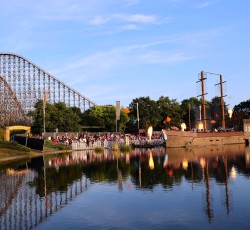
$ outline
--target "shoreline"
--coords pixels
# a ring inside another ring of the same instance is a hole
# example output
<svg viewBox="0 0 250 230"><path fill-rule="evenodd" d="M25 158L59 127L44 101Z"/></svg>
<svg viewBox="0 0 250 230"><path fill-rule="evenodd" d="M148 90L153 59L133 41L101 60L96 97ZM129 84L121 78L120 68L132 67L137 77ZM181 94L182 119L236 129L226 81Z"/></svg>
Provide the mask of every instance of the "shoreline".
<svg viewBox="0 0 250 230"><path fill-rule="evenodd" d="M25 153L24 153L20 151L11 151L14 153L7 153L9 156L1 156L2 151L6 150L7 149L0 148L0 166L6 164L21 160L30 159L38 157L42 157L43 155L47 156L45 155L57 154L71 152L76 150L61 150L47 151L41 152L43 151L36 151L32 150L31 152ZM20 156L18 156L18 154L23 154ZM11 156L11 154L13 155L15 156ZM6 153L5 151L4 154L6 154Z"/></svg>

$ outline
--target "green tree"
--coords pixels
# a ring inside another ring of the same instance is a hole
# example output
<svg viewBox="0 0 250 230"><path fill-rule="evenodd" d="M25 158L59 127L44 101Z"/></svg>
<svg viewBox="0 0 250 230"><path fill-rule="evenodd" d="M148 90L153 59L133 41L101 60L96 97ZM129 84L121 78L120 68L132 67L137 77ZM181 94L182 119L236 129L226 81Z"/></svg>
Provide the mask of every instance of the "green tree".
<svg viewBox="0 0 250 230"><path fill-rule="evenodd" d="M58 128L59 131L70 132L75 132L80 131L80 127L79 122L80 124L80 118L77 113L74 112L71 108L66 106L65 103L61 102L54 104L55 108L55 114L53 114L54 116L50 118L53 128ZM56 125L57 127L54 126Z"/></svg>
<svg viewBox="0 0 250 230"><path fill-rule="evenodd" d="M200 104L201 104L200 100L196 97L191 97L188 99L184 99L181 103L181 107L183 116L182 118L184 123L189 127L189 121L190 119L190 123L191 129L195 127L196 122L197 118L196 115Z"/></svg>
<svg viewBox="0 0 250 230"><path fill-rule="evenodd" d="M103 106L97 106L93 107L86 111L85 112L83 118L83 124L87 126L98 126L103 127L103 130L106 131L112 132L116 131L116 107L112 105L107 105ZM126 124L129 120L127 113L124 112L122 107L120 113L120 120L117 121L117 131L121 132L125 130Z"/></svg>
<svg viewBox="0 0 250 230"><path fill-rule="evenodd" d="M80 124L79 126L80 119L77 113L75 113L72 109L67 107L64 102L58 102L60 103L51 104L47 103L46 105L45 116L45 129L50 132L55 130L57 127L59 131L67 132L71 132L78 131L80 130ZM44 101L40 100L35 104L35 110L29 113L31 114L28 115L32 116L33 120L32 132L35 133L40 133L40 135L43 131L43 102Z"/></svg>
<svg viewBox="0 0 250 230"><path fill-rule="evenodd" d="M243 119L249 119L250 115L250 99L247 100L242 102L237 105L234 106L233 111L232 124L235 128L237 130L243 130Z"/></svg>
<svg viewBox="0 0 250 230"><path fill-rule="evenodd" d="M134 100L130 103L129 108L131 112L129 116L131 121L129 125L133 125L134 130L137 130L137 104L138 102L139 122L139 128L141 129L145 129L149 126L152 125L154 128L158 126L159 122L161 119L156 101L150 99L150 97L139 97L141 98L132 99Z"/></svg>
<svg viewBox="0 0 250 230"><path fill-rule="evenodd" d="M179 103L176 99L170 99L169 97L165 97L161 96L158 100L157 102L158 106L158 111L161 117L161 122L160 122L158 127L161 129L164 128L170 128L171 126L175 126L180 128L180 126L182 122L182 118L185 113L182 109ZM165 117L169 117L171 120L170 122L164 123L164 120L167 118Z"/></svg>
<svg viewBox="0 0 250 230"><path fill-rule="evenodd" d="M245 118L249 118L250 114L250 99L246 100L248 101L244 101L240 103L237 105L235 105L233 111L237 113L240 112L238 113L243 113L245 117Z"/></svg>

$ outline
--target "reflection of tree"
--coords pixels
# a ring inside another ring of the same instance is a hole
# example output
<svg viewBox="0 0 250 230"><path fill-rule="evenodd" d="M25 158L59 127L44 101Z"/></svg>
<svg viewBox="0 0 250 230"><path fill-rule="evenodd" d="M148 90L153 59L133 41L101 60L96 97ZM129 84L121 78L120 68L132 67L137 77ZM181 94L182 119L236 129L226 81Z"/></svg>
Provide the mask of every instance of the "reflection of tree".
<svg viewBox="0 0 250 230"><path fill-rule="evenodd" d="M60 170L56 170L56 168L46 168L46 188L47 194L51 193L53 191L67 191L69 185L70 185L76 180L81 179L82 175L82 165L71 165L67 166L63 166L58 169ZM38 169L38 177L36 177L32 183L30 183L31 186L35 186L38 194L42 197L44 197L45 196L44 191L45 184L44 177L44 171L42 168Z"/></svg>
<svg viewBox="0 0 250 230"><path fill-rule="evenodd" d="M113 161L93 162L92 164L86 165L84 166L82 171L86 176L88 178L93 181L97 181L100 182L104 181L111 182L116 182L117 180L117 164L116 160L111 160ZM123 177L127 177L129 174L130 166L126 164L125 159L124 161L118 160L119 168L120 172L122 173Z"/></svg>
<svg viewBox="0 0 250 230"><path fill-rule="evenodd" d="M181 182L182 173L177 170L176 169L172 176L168 176L165 171L169 169L165 169L162 167L164 160L164 155L161 156L153 157L154 159L154 170L150 170L148 163L148 159L146 159L140 160L139 157L135 158L131 160L131 175L133 183L140 187L141 188L152 189L157 185L161 184L162 185L164 189L171 188L175 183L177 184ZM139 173L140 175L139 170L141 170L141 176L139 179Z"/></svg>

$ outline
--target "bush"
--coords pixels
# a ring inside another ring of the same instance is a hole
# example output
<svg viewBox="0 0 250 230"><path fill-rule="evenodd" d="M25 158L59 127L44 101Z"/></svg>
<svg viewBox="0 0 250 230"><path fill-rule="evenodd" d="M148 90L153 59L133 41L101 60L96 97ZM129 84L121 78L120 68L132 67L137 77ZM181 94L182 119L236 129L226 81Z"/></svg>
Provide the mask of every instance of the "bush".
<svg viewBox="0 0 250 230"><path fill-rule="evenodd" d="M46 147L53 148L61 150L69 150L72 148L69 146L67 146L63 144L57 143L58 144L53 144L51 141L45 140L44 144Z"/></svg>
<svg viewBox="0 0 250 230"><path fill-rule="evenodd" d="M113 145L112 149L114 150L112 151L118 151L119 150L119 146L117 142L116 141Z"/></svg>
<svg viewBox="0 0 250 230"><path fill-rule="evenodd" d="M95 147L94 151L97 153L101 153L104 152L104 148L102 147Z"/></svg>
<svg viewBox="0 0 250 230"><path fill-rule="evenodd" d="M130 152L131 150L130 146L125 144L124 144L120 146L120 151L126 153L126 152Z"/></svg>

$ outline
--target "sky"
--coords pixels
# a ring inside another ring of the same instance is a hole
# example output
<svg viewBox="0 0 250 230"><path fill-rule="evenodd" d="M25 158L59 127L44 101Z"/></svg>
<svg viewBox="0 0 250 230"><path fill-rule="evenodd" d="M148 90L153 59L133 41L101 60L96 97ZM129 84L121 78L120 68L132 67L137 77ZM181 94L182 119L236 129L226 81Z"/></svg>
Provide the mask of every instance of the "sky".
<svg viewBox="0 0 250 230"><path fill-rule="evenodd" d="M136 98L149 96L153 100L157 100L162 96L179 101L200 95L200 85L197 81L202 70L206 72L206 96L207 100L219 95L219 88L215 86L219 81L219 75L223 76L223 85L226 104L231 107L249 99L250 67L249 57L250 49L250 0L97 0L0 0L0 52L14 53L24 57L99 105L115 104L117 100L121 102L121 106L126 107Z"/></svg>

